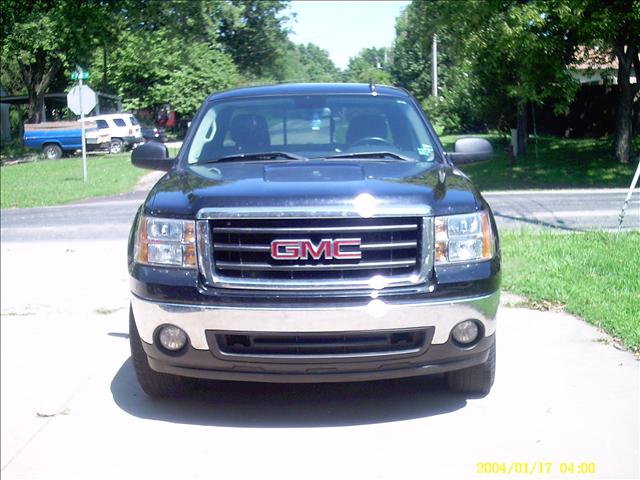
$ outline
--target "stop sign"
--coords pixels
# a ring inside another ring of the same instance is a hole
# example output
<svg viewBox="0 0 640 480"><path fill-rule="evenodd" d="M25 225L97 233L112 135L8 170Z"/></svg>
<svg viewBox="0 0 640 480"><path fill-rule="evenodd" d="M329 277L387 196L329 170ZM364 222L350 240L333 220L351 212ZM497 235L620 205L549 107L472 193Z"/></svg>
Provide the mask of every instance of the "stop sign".
<svg viewBox="0 0 640 480"><path fill-rule="evenodd" d="M91 88L84 84L82 87L78 86L73 87L67 96L68 108L77 115L87 114L96 106L97 100L97 95ZM82 104L82 112L80 106L81 102Z"/></svg>

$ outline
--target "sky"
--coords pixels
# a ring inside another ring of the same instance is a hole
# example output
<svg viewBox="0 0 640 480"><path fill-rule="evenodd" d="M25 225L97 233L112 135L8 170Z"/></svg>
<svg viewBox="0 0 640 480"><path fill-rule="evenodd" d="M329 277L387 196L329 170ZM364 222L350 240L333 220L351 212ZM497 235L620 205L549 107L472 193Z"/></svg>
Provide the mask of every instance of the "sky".
<svg viewBox="0 0 640 480"><path fill-rule="evenodd" d="M289 22L289 26L293 31L289 37L294 43L313 43L326 50L337 67L344 70L347 66L349 58L357 55L365 47L390 47L395 37L395 19L411 1L293 1L285 13L290 16L294 11L297 15L296 21Z"/></svg>

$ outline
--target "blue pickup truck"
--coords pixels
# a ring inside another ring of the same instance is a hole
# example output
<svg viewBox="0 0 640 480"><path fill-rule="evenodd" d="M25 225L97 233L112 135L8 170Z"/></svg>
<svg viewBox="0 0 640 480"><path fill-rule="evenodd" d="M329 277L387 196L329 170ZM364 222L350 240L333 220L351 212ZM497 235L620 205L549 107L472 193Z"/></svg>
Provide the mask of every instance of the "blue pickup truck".
<svg viewBox="0 0 640 480"><path fill-rule="evenodd" d="M61 158L64 153L71 153L82 148L82 140L81 127L79 123L75 121L63 121L59 122L47 122L36 124L24 124L24 146L30 148L41 149L47 159L56 159ZM97 150L109 150L110 139L109 135L105 135L100 133L94 121L86 121L85 126L86 147L88 151Z"/></svg>

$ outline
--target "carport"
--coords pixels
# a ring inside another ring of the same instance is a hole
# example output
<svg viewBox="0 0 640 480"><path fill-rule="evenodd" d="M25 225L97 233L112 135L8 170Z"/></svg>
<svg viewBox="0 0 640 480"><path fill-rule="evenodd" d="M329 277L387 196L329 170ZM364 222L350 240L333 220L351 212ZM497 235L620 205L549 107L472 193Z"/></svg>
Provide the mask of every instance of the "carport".
<svg viewBox="0 0 640 480"><path fill-rule="evenodd" d="M9 115L9 108L13 106L18 108L20 113L20 118L24 118L23 111L23 107L27 106L30 98L26 95L15 96L5 95L2 90L0 93L0 104L2 107L2 136L3 142L11 139ZM42 121L52 120L62 115L67 107L67 93L61 92L45 94L42 112ZM105 113L116 113L122 111L122 99L118 96L97 91L98 101L92 115L99 115ZM18 135L22 136L22 122L20 122Z"/></svg>

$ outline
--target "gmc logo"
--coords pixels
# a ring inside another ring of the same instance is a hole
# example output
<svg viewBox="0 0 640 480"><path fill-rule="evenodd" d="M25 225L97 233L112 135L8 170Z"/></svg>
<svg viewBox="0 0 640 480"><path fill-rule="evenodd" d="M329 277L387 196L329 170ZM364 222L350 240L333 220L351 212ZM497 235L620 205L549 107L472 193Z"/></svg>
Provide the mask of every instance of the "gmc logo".
<svg viewBox="0 0 640 480"><path fill-rule="evenodd" d="M271 243L271 258L279 260L306 260L310 258L317 260L323 258L328 260L335 259L361 259L362 255L359 248L361 244L361 239L357 238L349 239L324 239L317 245L308 239L294 240L273 240ZM345 247L358 247L357 250L344 250Z"/></svg>

